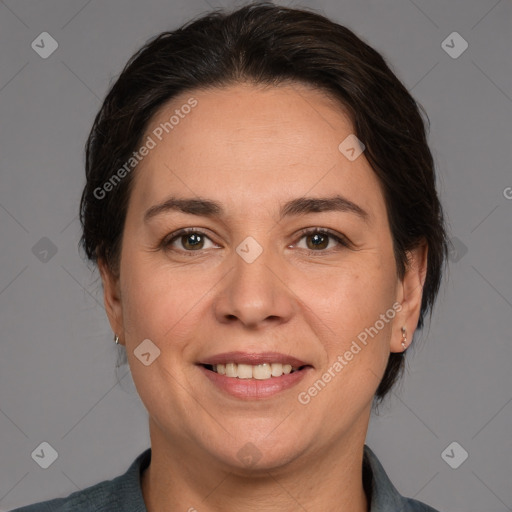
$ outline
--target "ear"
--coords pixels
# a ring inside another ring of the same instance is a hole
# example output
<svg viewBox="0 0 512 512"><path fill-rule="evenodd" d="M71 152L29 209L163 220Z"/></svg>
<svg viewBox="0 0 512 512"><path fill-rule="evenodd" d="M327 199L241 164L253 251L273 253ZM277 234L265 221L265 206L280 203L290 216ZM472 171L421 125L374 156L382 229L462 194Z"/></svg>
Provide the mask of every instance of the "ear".
<svg viewBox="0 0 512 512"><path fill-rule="evenodd" d="M115 276L104 260L98 259L98 266L103 284L104 300L105 308L112 330L120 339L119 343L124 345L124 333L121 298L119 282L119 276Z"/></svg>
<svg viewBox="0 0 512 512"><path fill-rule="evenodd" d="M406 332L406 348L410 345L415 330L417 326L420 313L423 294L423 288L427 271L428 244L424 241L415 248L407 252L408 260L406 271L404 276L398 286L397 300L402 307L394 322L391 342L390 347L391 352L403 352L402 339L402 333L401 328L405 326Z"/></svg>

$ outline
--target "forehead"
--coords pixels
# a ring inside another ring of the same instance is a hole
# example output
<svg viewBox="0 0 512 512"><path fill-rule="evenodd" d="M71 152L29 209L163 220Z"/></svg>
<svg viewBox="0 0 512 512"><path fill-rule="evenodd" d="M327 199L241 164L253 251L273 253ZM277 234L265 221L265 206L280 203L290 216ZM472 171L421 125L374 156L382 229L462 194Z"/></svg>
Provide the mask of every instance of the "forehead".
<svg viewBox="0 0 512 512"><path fill-rule="evenodd" d="M153 147L136 168L133 199L141 207L161 200L171 193L175 195L213 197L226 204L244 201L251 206L264 205L266 209L272 203L293 197L342 193L359 202L365 210L377 212L383 205L383 199L378 181L363 153L355 160L347 158L345 139L353 144L354 130L351 120L339 103L317 89L299 84L264 87L245 84L237 84L220 88L190 91L180 94L161 108L149 123L143 141L151 139Z"/></svg>

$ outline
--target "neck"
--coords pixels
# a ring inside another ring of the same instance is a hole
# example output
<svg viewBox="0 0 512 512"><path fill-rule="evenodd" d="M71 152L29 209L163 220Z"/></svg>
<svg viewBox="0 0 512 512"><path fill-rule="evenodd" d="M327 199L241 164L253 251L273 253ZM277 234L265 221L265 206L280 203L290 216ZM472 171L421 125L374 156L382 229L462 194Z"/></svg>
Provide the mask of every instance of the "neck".
<svg viewBox="0 0 512 512"><path fill-rule="evenodd" d="M142 492L148 512L161 512L167 510L180 510L190 512L226 512L234 510L241 512L263 511L267 512L307 510L308 512L333 511L367 512L369 505L363 486L362 471L363 448L366 431L355 439L342 439L335 447L330 446L321 453L317 451L311 455L302 455L292 462L281 467L263 470L256 473L238 472L220 464L208 464L195 447L186 443L175 443L171 446L156 425L150 420L150 429L152 450L151 463L141 477Z"/></svg>

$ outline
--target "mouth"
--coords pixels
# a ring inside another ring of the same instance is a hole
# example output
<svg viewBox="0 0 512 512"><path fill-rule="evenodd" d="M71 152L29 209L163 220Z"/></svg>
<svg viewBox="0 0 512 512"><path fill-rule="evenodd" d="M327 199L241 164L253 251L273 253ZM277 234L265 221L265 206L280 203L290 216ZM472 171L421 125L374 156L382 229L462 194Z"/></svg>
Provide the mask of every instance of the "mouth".
<svg viewBox="0 0 512 512"><path fill-rule="evenodd" d="M238 399L258 399L269 398L297 385L313 370L313 365L291 356L274 352L255 353L239 352L229 352L207 358L197 364L209 382L222 392L230 395Z"/></svg>
<svg viewBox="0 0 512 512"><path fill-rule="evenodd" d="M298 367L294 367L290 364L272 363L265 363L254 365L233 362L225 364L218 364L214 365L206 364L201 364L204 368L220 375L231 378L265 380L279 377L300 371L310 366L308 365L302 365Z"/></svg>
<svg viewBox="0 0 512 512"><path fill-rule="evenodd" d="M312 367L312 365L294 357L273 352L257 353L230 352L211 357L199 363L197 363L209 373L216 374L225 378L232 379L265 381L279 379L302 371Z"/></svg>

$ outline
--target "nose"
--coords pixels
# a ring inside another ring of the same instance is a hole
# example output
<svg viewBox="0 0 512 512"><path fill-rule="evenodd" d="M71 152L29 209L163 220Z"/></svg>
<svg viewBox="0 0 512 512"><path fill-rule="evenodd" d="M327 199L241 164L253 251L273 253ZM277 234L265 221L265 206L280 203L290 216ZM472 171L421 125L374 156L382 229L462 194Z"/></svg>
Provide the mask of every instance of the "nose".
<svg viewBox="0 0 512 512"><path fill-rule="evenodd" d="M285 262L278 255L274 255L264 248L262 252L254 261L246 260L237 253L233 255L233 267L222 282L223 286L219 289L214 305L215 316L220 323L239 323L246 328L257 329L263 328L267 325L278 325L288 322L297 308L297 297L287 285L287 274Z"/></svg>

